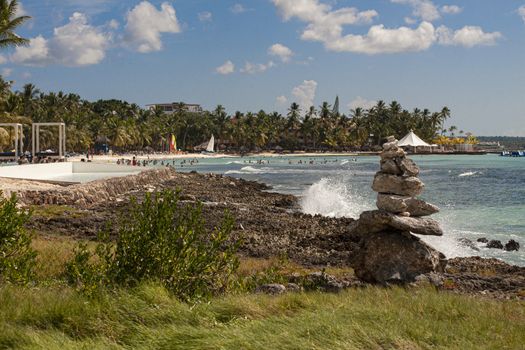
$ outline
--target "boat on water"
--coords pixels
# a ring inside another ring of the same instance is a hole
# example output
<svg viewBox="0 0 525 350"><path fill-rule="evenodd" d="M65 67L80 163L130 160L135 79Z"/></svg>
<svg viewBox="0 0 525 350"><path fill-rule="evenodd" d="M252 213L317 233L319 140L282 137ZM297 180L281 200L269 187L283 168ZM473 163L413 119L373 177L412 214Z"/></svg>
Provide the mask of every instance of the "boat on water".
<svg viewBox="0 0 525 350"><path fill-rule="evenodd" d="M525 157L525 151L504 151L500 153L500 156L509 157Z"/></svg>
<svg viewBox="0 0 525 350"><path fill-rule="evenodd" d="M204 152L202 153L214 153L215 143L214 135L212 135L210 139Z"/></svg>

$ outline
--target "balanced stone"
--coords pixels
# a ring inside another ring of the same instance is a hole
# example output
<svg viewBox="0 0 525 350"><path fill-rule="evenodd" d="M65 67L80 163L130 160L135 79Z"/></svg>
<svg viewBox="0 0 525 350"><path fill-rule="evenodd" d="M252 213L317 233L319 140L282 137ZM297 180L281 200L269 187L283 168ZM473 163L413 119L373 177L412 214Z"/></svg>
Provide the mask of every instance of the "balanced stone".
<svg viewBox="0 0 525 350"><path fill-rule="evenodd" d="M410 159L405 157L401 157L403 158L397 158L394 160L396 164L400 169L402 173L403 174L409 176L417 176L419 173L419 169L413 160Z"/></svg>
<svg viewBox="0 0 525 350"><path fill-rule="evenodd" d="M376 192L382 193L395 194L397 195L414 197L419 195L422 193L424 186L423 182L416 177L412 176L406 177L396 176L391 174L387 174L380 172L378 172L375 177L372 185L372 189Z"/></svg>
<svg viewBox="0 0 525 350"><path fill-rule="evenodd" d="M402 175L403 173L401 169L393 159L386 159L382 161L381 162L381 172L394 175Z"/></svg>
<svg viewBox="0 0 525 350"><path fill-rule="evenodd" d="M425 235L442 236L443 232L438 222L435 220L429 218L413 217L408 217L400 216L380 210L375 210L373 211L366 211L361 214L359 220L354 221L350 226L350 232L362 236L369 234L393 229L398 231L409 232L416 234Z"/></svg>
<svg viewBox="0 0 525 350"><path fill-rule="evenodd" d="M410 216L415 216L415 217L432 215L439 212L439 208L436 206L419 199L411 197L401 196L379 193L377 197L377 204L376 202L378 208L392 213L399 213L406 212L410 213Z"/></svg>
<svg viewBox="0 0 525 350"><path fill-rule="evenodd" d="M406 153L403 149L399 148L395 148L397 149L386 150L382 152L381 153L380 155L381 159L393 159L401 157L406 157Z"/></svg>

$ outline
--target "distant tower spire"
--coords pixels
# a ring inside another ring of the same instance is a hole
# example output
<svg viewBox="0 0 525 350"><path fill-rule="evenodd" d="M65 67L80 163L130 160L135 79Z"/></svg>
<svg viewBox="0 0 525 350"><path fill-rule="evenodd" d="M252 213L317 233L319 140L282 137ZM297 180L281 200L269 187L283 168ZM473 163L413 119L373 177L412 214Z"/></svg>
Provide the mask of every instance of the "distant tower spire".
<svg viewBox="0 0 525 350"><path fill-rule="evenodd" d="M337 94L336 97L333 108L333 114L338 115L339 113L339 98Z"/></svg>

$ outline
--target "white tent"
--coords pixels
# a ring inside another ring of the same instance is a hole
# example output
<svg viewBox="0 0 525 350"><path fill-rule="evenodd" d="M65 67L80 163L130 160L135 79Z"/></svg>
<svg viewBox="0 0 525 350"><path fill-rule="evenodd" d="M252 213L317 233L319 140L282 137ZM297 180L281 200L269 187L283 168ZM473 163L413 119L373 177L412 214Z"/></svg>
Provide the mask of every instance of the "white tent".
<svg viewBox="0 0 525 350"><path fill-rule="evenodd" d="M405 146L409 146L416 147L420 146L427 147L431 147L431 145L425 142L412 131L410 131L407 135L400 140L398 142L398 146L402 147Z"/></svg>

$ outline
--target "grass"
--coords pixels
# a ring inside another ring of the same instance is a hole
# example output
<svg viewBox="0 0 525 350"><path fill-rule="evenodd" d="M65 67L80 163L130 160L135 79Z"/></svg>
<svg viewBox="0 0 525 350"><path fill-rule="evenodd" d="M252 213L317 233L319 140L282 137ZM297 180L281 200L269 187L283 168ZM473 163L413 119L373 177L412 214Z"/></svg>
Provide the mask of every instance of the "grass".
<svg viewBox="0 0 525 350"><path fill-rule="evenodd" d="M46 205L39 205L31 206L33 216L47 218L53 218L63 216L68 216L74 218L86 217L88 214L76 208L70 206L64 205L56 205L48 204Z"/></svg>
<svg viewBox="0 0 525 350"><path fill-rule="evenodd" d="M193 306L181 303L170 296L164 288L150 283L131 290L122 290L104 294L95 299L89 299L65 287L31 289L9 286L0 288L0 343L0 348L52 349L65 348L93 348L116 349L127 348L160 349L379 349L388 348L411 349L443 349L447 348L468 349L519 349L525 341L525 305L516 301L502 302L449 294L429 289L406 290L398 288L388 289L374 287L350 290L339 294L301 293L272 297L261 295L231 295Z"/></svg>
<svg viewBox="0 0 525 350"><path fill-rule="evenodd" d="M156 284L143 284L136 288L103 292L94 298L88 298L60 282L64 264L69 259L76 240L69 238L36 236L32 246L40 253L37 274L39 282L34 287L0 286L0 348L41 349L309 349L520 349L525 342L525 303L518 301L499 301L439 292L432 288L407 289L370 287L348 290L339 294L325 294L314 292L271 296L242 293L215 298L208 302L191 305L180 302L161 286ZM239 277L261 276L258 280L296 272L303 274L313 271L282 259L262 259L244 258L238 271ZM347 269L332 269L327 272L341 276L352 272Z"/></svg>

